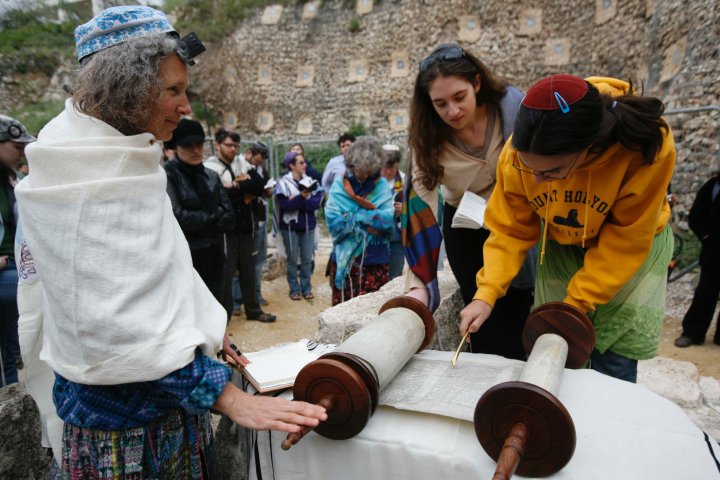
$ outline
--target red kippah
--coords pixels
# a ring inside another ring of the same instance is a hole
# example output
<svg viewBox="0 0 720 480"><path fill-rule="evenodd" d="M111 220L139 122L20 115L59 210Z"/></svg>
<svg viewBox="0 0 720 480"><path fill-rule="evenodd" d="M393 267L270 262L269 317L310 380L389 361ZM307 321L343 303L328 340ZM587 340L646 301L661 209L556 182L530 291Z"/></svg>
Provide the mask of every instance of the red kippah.
<svg viewBox="0 0 720 480"><path fill-rule="evenodd" d="M587 84L584 79L570 75L555 75L540 80L529 89L521 103L528 108L539 110L552 110L561 109L564 113L569 111L569 106L580 100L587 94L588 88Z"/></svg>

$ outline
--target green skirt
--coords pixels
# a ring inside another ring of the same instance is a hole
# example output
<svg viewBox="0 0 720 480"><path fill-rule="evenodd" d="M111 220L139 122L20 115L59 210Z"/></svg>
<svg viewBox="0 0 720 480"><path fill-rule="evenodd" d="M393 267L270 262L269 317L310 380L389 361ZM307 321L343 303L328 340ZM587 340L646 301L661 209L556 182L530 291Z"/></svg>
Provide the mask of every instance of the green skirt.
<svg viewBox="0 0 720 480"><path fill-rule="evenodd" d="M668 225L654 240L650 251L645 261L635 274L607 304L597 305L595 312L589 314L594 324L596 332L596 349L601 353L608 351L633 359L640 360L653 358L657 352L664 319L667 278L667 270L673 250L673 236ZM546 253L543 265L538 265L535 294L535 306L552 301L561 301L567 296L567 287L574 274L583 266L585 250L578 246L561 245L549 239L546 245Z"/></svg>

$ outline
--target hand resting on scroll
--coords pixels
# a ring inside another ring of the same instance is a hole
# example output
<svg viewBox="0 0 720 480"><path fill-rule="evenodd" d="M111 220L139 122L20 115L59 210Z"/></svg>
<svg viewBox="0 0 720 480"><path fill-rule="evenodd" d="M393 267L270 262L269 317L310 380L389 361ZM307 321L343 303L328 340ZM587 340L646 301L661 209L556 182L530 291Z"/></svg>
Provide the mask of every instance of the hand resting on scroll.
<svg viewBox="0 0 720 480"><path fill-rule="evenodd" d="M315 427L322 421L327 419L326 409L320 406L298 401L290 401L282 398L248 394L229 382L213 406L213 408L226 415L234 422L243 427L258 430L274 430L288 432L298 432L301 426Z"/></svg>

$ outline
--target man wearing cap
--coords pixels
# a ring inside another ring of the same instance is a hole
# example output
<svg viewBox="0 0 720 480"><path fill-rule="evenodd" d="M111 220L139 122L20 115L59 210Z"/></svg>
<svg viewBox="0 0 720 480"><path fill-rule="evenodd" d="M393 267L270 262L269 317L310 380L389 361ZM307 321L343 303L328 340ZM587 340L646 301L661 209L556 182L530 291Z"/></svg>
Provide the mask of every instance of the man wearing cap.
<svg viewBox="0 0 720 480"><path fill-rule="evenodd" d="M223 302L229 320L233 313L232 281L237 271L242 300L247 319L268 323L276 320L276 316L263 311L259 304L256 291L255 262L256 253L255 238L258 227L254 203L264 193L265 179L254 169L254 163L261 164L268 151L265 145L263 150L256 144L250 147L244 160L236 155L240 142L240 135L221 128L216 134L215 138L218 155L207 160L206 166L219 174L233 206L236 218L236 228L226 234L225 284ZM254 160L258 156L260 160Z"/></svg>
<svg viewBox="0 0 720 480"><path fill-rule="evenodd" d="M16 172L23 156L26 145L35 140L21 123L10 117L0 114L0 355L0 387L17 382L17 360L20 355L20 347L18 341L18 316L17 293L18 276L16 266L14 249L16 228L18 223L14 187L16 180Z"/></svg>
<svg viewBox="0 0 720 480"><path fill-rule="evenodd" d="M249 395L231 383L229 368L215 360L218 351L242 366L250 363L227 340L225 312L193 267L191 253L166 191L168 176L159 165L163 142L168 141L183 117L192 113L187 96L188 66L204 48L196 36L179 39L164 13L145 6L110 7L75 31L80 67L64 110L44 127L26 153L32 173L15 187L21 224L17 235L19 331L25 369L26 388L36 401L63 478L145 478L208 479L208 457L211 438L210 407L223 413L240 426L298 432L300 425L315 426L327 417L322 408L299 402Z"/></svg>
<svg viewBox="0 0 720 480"><path fill-rule="evenodd" d="M224 293L224 270L225 266L224 235L235 227L235 215L230 201L217 173L203 166L204 131L200 123L194 120L182 119L166 146L175 150L177 156L163 165L168 177L167 191L173 206L173 211L189 244L193 265L218 302L222 302Z"/></svg>

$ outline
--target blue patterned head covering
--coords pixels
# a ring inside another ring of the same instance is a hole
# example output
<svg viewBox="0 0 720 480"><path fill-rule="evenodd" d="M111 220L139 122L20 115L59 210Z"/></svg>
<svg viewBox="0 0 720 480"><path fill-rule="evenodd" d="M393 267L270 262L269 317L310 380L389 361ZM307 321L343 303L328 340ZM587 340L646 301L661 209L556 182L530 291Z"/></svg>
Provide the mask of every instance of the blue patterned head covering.
<svg viewBox="0 0 720 480"><path fill-rule="evenodd" d="M74 34L78 58L79 61L91 54L130 39L157 33L177 33L163 12L144 6L118 6L103 10L94 18L76 28Z"/></svg>

